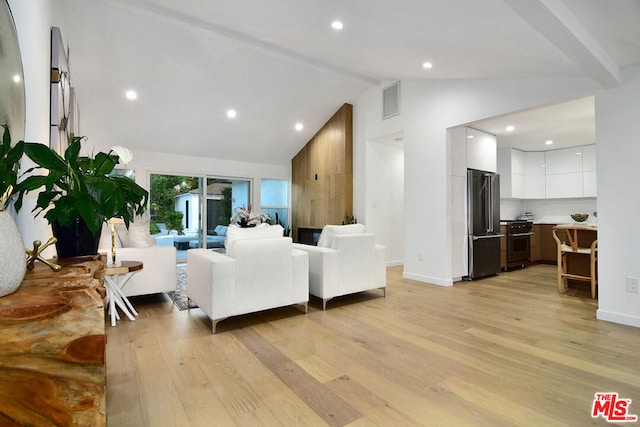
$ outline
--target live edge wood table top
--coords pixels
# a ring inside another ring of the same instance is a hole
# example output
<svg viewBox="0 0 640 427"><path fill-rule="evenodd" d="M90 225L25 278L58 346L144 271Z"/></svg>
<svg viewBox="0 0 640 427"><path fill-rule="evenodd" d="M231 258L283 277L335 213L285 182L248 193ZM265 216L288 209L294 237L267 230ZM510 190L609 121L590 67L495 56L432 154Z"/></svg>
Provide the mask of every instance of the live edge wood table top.
<svg viewBox="0 0 640 427"><path fill-rule="evenodd" d="M44 264L36 261L34 270L28 271L20 288L14 293L0 298L0 425L106 426L105 377L105 326L102 281L94 277L105 265L96 259L75 264L66 265L58 272L53 272Z"/></svg>

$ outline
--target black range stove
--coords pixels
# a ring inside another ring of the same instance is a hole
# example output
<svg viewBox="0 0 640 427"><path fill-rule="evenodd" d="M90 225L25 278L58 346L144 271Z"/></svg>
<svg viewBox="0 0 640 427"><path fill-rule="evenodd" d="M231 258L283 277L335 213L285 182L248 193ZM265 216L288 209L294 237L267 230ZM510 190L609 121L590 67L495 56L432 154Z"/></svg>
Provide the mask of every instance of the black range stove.
<svg viewBox="0 0 640 427"><path fill-rule="evenodd" d="M530 246L530 238L533 234L532 229L533 224L532 221L522 220L501 220L502 223L506 225L507 257L507 270L516 267L523 267L530 262L531 251Z"/></svg>

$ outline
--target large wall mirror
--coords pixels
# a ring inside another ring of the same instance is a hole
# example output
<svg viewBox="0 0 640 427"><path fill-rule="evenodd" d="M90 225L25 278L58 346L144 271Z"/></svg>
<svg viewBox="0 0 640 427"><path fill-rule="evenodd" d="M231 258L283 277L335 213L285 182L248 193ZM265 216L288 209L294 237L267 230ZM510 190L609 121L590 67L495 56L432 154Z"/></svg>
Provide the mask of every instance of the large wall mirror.
<svg viewBox="0 0 640 427"><path fill-rule="evenodd" d="M25 101L24 78L21 58L16 30L10 9L6 0L0 0L0 125L8 124L14 142L24 138L25 126Z"/></svg>

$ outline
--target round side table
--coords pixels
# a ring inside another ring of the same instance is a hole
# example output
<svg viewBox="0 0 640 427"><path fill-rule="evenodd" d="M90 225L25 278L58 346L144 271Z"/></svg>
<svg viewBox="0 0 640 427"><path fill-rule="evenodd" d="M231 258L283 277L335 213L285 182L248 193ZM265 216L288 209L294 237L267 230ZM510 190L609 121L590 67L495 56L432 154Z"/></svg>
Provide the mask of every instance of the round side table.
<svg viewBox="0 0 640 427"><path fill-rule="evenodd" d="M143 267L143 263L139 261L121 261L120 265L112 266L106 264L102 273L104 277L107 299L108 312L111 318L111 327L116 326L116 321L120 319L117 309L118 307L131 321L135 321L135 317L138 313L125 295L122 290L128 281L135 272L140 271Z"/></svg>

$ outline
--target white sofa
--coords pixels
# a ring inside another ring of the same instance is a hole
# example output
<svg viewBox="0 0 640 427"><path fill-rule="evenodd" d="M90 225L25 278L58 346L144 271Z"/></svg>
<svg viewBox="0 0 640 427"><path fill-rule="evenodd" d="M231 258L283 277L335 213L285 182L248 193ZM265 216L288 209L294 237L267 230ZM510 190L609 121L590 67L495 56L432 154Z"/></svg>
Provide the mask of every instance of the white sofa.
<svg viewBox="0 0 640 427"><path fill-rule="evenodd" d="M309 295L308 264L308 255L304 252L293 249L291 239L283 236L283 228L278 225L270 226L266 225L253 228L242 228L230 226L227 233L226 254L204 249L192 249L187 252L187 287L188 297L202 309L212 321L212 333L216 332L217 323L228 317L289 305L302 305L306 314Z"/></svg>
<svg viewBox="0 0 640 427"><path fill-rule="evenodd" d="M385 246L375 243L375 235L366 233L365 225L359 224L348 225L329 225L325 226L318 240L317 246L294 244L294 248L305 251L309 254L309 280L310 294L322 299L322 310L326 309L327 301L335 297L373 289L381 289L386 297L386 263Z"/></svg>
<svg viewBox="0 0 640 427"><path fill-rule="evenodd" d="M122 261L126 260L139 261L143 262L143 269L133 274L122 290L126 296L133 296L175 291L177 282L176 273L176 248L172 246L157 246L153 237L149 235L148 223L131 223L128 231L124 224L115 224L116 261ZM109 260L111 256L111 229L106 223L103 227L98 252L107 254Z"/></svg>

